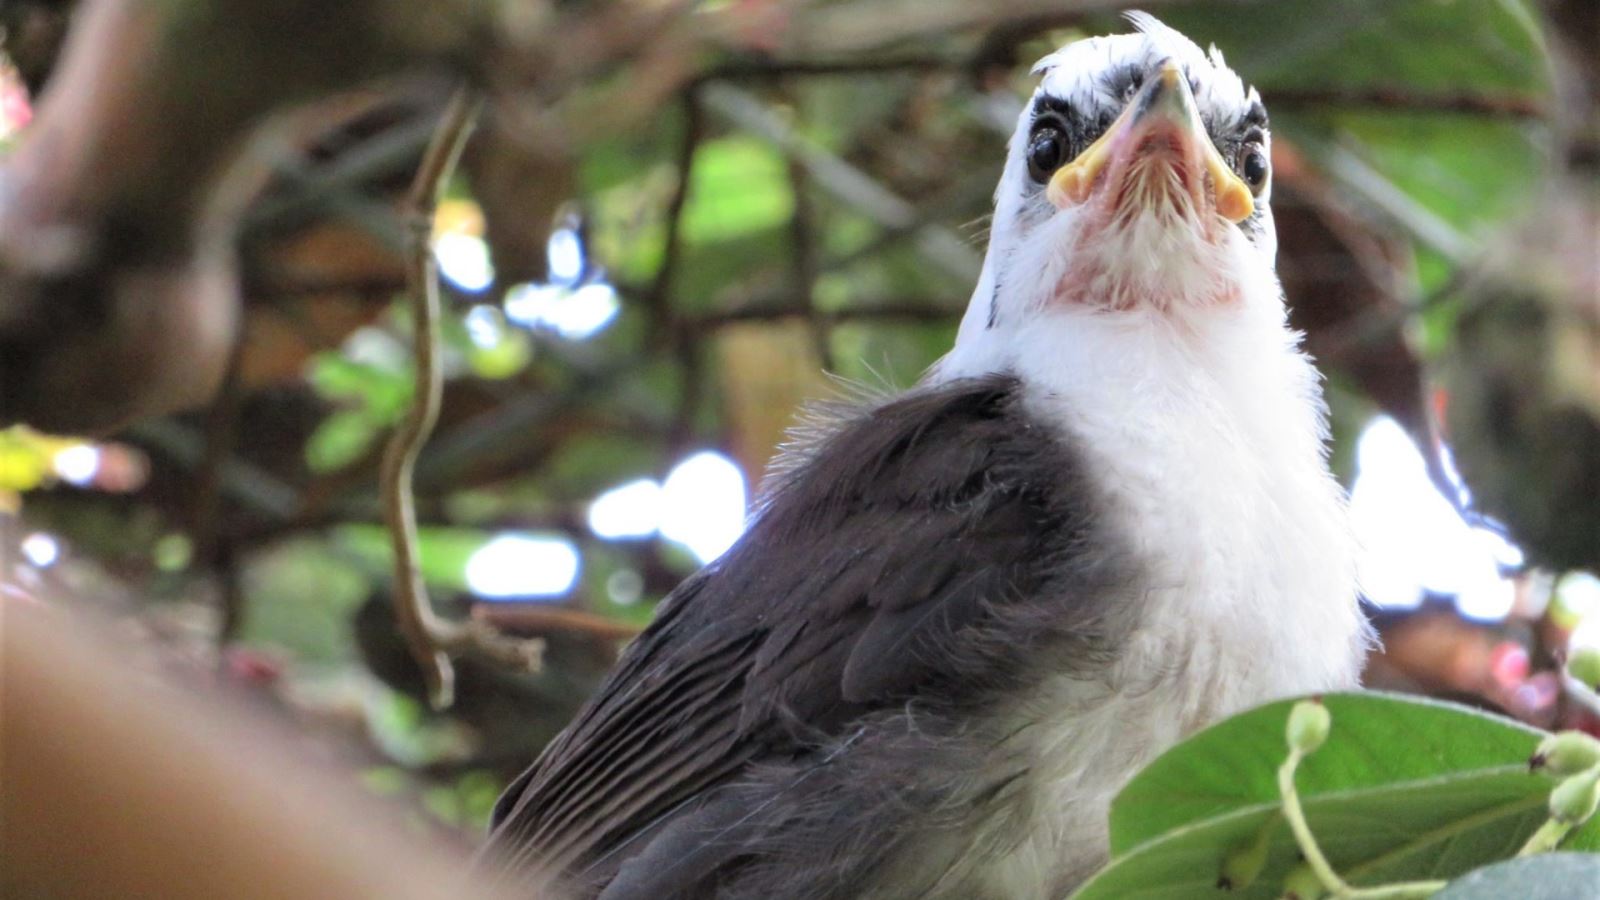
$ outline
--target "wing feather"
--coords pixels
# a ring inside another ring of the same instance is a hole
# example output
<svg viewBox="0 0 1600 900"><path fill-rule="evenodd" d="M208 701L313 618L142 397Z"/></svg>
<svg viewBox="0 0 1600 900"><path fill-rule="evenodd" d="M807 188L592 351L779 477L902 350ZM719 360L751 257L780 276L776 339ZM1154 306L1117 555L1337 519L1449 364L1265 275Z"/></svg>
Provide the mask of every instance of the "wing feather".
<svg viewBox="0 0 1600 900"><path fill-rule="evenodd" d="M739 544L664 600L656 620L625 654L613 676L497 807L494 844L535 853L592 883L602 883L650 836L677 818L691 821L708 796L766 760L792 760L843 734L864 714L904 703L939 683L947 700L998 682L1016 650L985 638L1007 615L1044 617L1025 605L1040 602L1051 566L1082 521L1050 488L1072 463L1058 441L1043 436L1022 410L1015 379L997 376L924 389L856 416L783 473Z"/></svg>

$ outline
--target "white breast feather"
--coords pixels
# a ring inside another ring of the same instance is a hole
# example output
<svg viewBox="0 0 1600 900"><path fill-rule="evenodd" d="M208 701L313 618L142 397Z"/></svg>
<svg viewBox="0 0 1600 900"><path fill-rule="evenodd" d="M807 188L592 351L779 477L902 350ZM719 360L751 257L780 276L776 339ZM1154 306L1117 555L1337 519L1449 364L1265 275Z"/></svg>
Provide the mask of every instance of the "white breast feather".
<svg viewBox="0 0 1600 900"><path fill-rule="evenodd" d="M1112 796L1139 767L1183 736L1222 717L1274 698L1354 687L1370 634L1357 605L1352 544L1341 491L1325 466L1325 415L1316 373L1286 323L1275 280L1246 288L1237 306L1197 310L1187 316L1147 309L1119 313L1059 307L1046 310L1001 342L983 342L952 358L937 377L1011 368L1023 379L1033 410L1085 453L1096 488L1126 538L1145 555L1149 607L1141 624L1106 684L1060 679L1035 698L1029 748L1041 813L1030 838L990 876L999 897L1043 897L1101 864L1106 851L1105 819Z"/></svg>
<svg viewBox="0 0 1600 900"><path fill-rule="evenodd" d="M929 377L934 381L997 372L1018 374L1033 415L1054 427L1082 454L1110 525L1142 555L1140 623L1105 677L1091 682L1062 674L1024 704L1013 750L1030 768L1033 822L1014 852L969 878L986 896L1053 898L1103 862L1107 848L1106 815L1113 795L1139 768L1182 737L1233 712L1279 697L1354 687L1371 633L1357 605L1353 537L1348 529L1342 492L1326 469L1326 415L1316 372L1289 328L1272 262L1276 246L1268 214L1252 243L1239 228L1216 233L1146 217L1133 228L1098 235L1082 232L1084 217L1040 207L1024 159L1031 112L1022 111L1001 179L989 252L954 348ZM1084 108L1119 109L1118 82L1103 76L1126 66L1153 67L1168 56L1181 60L1201 109L1239 117L1257 98L1221 60L1147 16L1133 18L1141 33L1079 41L1040 62L1041 91ZM977 838L979 846L1004 845L1015 822L1006 820ZM1256 200L1269 203L1270 185Z"/></svg>

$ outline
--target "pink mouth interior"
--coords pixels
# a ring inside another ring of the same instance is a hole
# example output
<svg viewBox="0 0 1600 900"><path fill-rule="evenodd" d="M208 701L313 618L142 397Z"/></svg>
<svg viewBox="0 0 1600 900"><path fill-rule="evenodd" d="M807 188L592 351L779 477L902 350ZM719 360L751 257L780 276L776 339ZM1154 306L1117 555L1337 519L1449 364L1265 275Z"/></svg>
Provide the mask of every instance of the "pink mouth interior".
<svg viewBox="0 0 1600 900"><path fill-rule="evenodd" d="M1209 177L1201 164L1199 148L1177 125L1163 121L1155 121L1121 137L1112 151L1112 160L1102 177L1105 194L1102 207L1111 219L1125 221L1144 213L1154 213L1195 223L1209 207L1206 181Z"/></svg>
<svg viewBox="0 0 1600 900"><path fill-rule="evenodd" d="M1227 278L1213 279L1194 277L1215 261L1210 252L1224 243L1230 223L1215 213L1211 179L1204 162L1205 148L1179 124L1155 117L1117 137L1085 207L1086 216L1075 237L1071 266L1060 276L1055 302L1112 310L1230 305L1237 299L1237 286Z"/></svg>

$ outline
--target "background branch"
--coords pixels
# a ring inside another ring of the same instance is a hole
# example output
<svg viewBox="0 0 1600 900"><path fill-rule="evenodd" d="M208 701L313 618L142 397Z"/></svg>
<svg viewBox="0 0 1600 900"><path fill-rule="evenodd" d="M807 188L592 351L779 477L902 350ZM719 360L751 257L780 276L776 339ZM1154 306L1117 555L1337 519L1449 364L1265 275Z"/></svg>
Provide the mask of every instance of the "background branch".
<svg viewBox="0 0 1600 900"><path fill-rule="evenodd" d="M411 271L409 289L414 335L415 391L409 411L389 442L380 474L385 514L394 554L396 620L425 678L432 704L442 710L454 701L454 674L451 655L472 654L528 670L537 666L542 643L505 637L479 619L456 624L440 619L432 609L420 567L412 477L415 462L438 417L442 388L439 354L440 305L436 263L430 242L439 191L456 165L481 103L464 89L453 97L424 157L406 201L409 210Z"/></svg>

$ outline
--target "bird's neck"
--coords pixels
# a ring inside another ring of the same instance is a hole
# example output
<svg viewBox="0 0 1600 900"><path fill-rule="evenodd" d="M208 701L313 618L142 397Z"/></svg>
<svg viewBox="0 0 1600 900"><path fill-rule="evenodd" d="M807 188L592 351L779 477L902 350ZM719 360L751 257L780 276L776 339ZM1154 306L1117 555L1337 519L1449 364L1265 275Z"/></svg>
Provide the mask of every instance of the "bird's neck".
<svg viewBox="0 0 1600 900"><path fill-rule="evenodd" d="M1298 335L1288 327L1277 278L1268 270L1263 275L1237 281L1237 301L1222 305L1179 307L1144 306L1123 310L1055 303L1038 306L1027 316L1002 316L993 324L973 312L989 307L979 288L953 351L929 374L933 382L1000 372L1016 374L1034 399L1037 414L1046 419L1070 419L1094 431L1140 430L1158 436L1167 423L1196 417L1195 427L1223 432L1311 471L1324 472L1325 410L1317 373L1299 347Z"/></svg>
<svg viewBox="0 0 1600 900"><path fill-rule="evenodd" d="M1286 331L1280 284L1272 267L1270 249L1264 251L1231 226L1217 231L1179 227L1154 216L1142 216L1110 230L1084 229L1080 223L1047 224L1030 234L1013 229L995 233L951 353L935 368L934 379L1026 368L1023 352L1043 352L1042 365L1079 350L1085 333L1096 339L1145 332L1156 340L1175 339L1179 352L1204 357L1207 342L1259 341L1265 346L1279 346ZM1043 332L1058 344L1042 349L1037 336Z"/></svg>
<svg viewBox="0 0 1600 900"><path fill-rule="evenodd" d="M1176 588L1154 593L1158 620L1170 612L1180 621L1222 623L1204 634L1227 646L1234 623L1285 620L1286 626L1262 629L1262 639L1240 645L1257 672L1269 673L1272 691L1326 690L1353 683L1365 635L1354 602L1354 551L1341 490L1327 470L1326 415L1318 377L1277 305L1245 304L1194 318L1181 328L1160 313L1067 313L1046 317L1014 343L1013 363L1030 413L1084 455L1105 508L1129 544L1147 555L1151 584ZM1266 698L1265 685L1253 682L1221 699L1223 713Z"/></svg>

